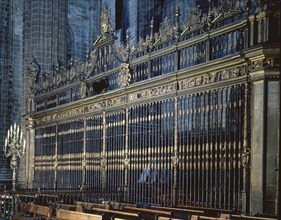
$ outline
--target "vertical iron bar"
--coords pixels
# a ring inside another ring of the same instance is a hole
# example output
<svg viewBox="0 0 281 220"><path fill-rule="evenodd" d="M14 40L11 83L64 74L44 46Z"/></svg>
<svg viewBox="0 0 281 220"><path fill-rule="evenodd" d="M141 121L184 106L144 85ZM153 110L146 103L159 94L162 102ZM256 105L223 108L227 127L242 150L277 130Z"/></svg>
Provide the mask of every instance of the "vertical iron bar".
<svg viewBox="0 0 281 220"><path fill-rule="evenodd" d="M219 147L218 151L219 159L219 177L218 181L219 197L218 207L222 209L222 205L223 201L222 199L223 195L223 184L224 184L222 180L223 178L224 161L223 152L225 150L223 144L222 145L223 140L222 133L222 119L223 115L222 98L222 90L224 89L219 89L218 92L219 118L219 127L218 125L219 131Z"/></svg>
<svg viewBox="0 0 281 220"><path fill-rule="evenodd" d="M179 158L178 157L179 153L178 146L178 99L176 96L174 99L174 135L171 136L175 138L174 139L173 156L175 161L173 163L174 165L173 170L174 168L173 185L173 192L172 205L174 205L175 207L177 200L177 193L176 191L178 187L177 185L178 181L178 162Z"/></svg>
<svg viewBox="0 0 281 220"><path fill-rule="evenodd" d="M127 107L125 110L125 147L124 156L125 160L129 161L129 110ZM129 168L128 164L126 164L125 164L124 181L124 198L125 202L128 202L129 198L127 197L129 196L128 191L128 178L129 172L128 168ZM126 161L124 162L126 163Z"/></svg>
<svg viewBox="0 0 281 220"><path fill-rule="evenodd" d="M186 176L187 192L187 200L186 198L187 205L190 205L191 199L191 162L191 156L190 152L191 148L190 141L190 125L191 119L190 121L191 110L190 101L191 97L189 96L185 96L185 108L187 112L187 124L186 141L186 148L187 166Z"/></svg>
<svg viewBox="0 0 281 220"><path fill-rule="evenodd" d="M215 209L218 205L218 169L219 171L218 165L219 161L218 154L218 90L215 90L215 143L214 147L215 163L215 183L214 181L215 186L214 203L215 201L214 205Z"/></svg>
<svg viewBox="0 0 281 220"><path fill-rule="evenodd" d="M214 155L213 147L214 143L214 129L215 125L214 120L215 122L214 114L215 110L214 112L215 105L214 107L214 90L212 90L210 96L210 106L211 114L210 112L211 117L210 128L211 128L210 141L210 154L209 152L210 158L210 189L210 202L209 207L213 207L214 201L214 165L215 163L213 155Z"/></svg>
<svg viewBox="0 0 281 220"><path fill-rule="evenodd" d="M102 141L103 139L102 145L101 162L102 182L102 191L104 191L106 186L106 179L107 181L106 174L105 162L106 158L106 129L107 131L106 124L106 115L105 111L103 111L102 122L102 126L103 132Z"/></svg>
<svg viewBox="0 0 281 220"><path fill-rule="evenodd" d="M206 102L204 106L205 106L206 110L206 158L207 156L206 163L206 188L205 186L206 194L206 199L205 206L208 207L210 195L210 189L209 191L210 183L209 175L211 170L210 161L210 147L209 149L210 141L210 121L211 117L210 112L210 91L209 91L207 92L206 93Z"/></svg>
<svg viewBox="0 0 281 220"><path fill-rule="evenodd" d="M191 163L190 170L190 178L191 196L190 194L191 205L194 205L194 195L195 191L193 181L194 183L195 178L194 177L194 153L193 149L194 141L194 134L193 130L194 126L194 96L192 93L190 96L190 132L190 165Z"/></svg>

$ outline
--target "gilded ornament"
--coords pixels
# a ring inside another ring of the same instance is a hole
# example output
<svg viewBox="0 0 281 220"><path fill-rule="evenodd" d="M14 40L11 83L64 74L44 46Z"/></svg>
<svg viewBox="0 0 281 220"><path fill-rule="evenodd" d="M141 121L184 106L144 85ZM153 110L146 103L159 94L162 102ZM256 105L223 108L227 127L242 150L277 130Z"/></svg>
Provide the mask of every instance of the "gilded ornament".
<svg viewBox="0 0 281 220"><path fill-rule="evenodd" d="M131 77L130 68L129 64L125 63L122 63L120 66L120 71L118 79L118 85L119 83L120 87L124 87L128 86L131 82Z"/></svg>

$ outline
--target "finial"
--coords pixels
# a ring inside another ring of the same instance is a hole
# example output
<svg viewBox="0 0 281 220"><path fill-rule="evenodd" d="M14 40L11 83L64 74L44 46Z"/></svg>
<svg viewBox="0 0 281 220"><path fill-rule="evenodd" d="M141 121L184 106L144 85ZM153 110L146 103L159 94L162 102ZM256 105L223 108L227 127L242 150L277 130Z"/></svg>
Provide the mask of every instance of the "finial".
<svg viewBox="0 0 281 220"><path fill-rule="evenodd" d="M154 25L154 17L152 17L150 24L151 34L150 35L151 41L153 38L154 31L153 33Z"/></svg>
<svg viewBox="0 0 281 220"><path fill-rule="evenodd" d="M130 32L128 28L126 31L126 44L127 42L126 48L126 50L129 54L130 50L130 46L129 42L130 36Z"/></svg>
<svg viewBox="0 0 281 220"><path fill-rule="evenodd" d="M176 14L176 32L177 40L178 42L181 31L179 21L179 17L181 16L179 7L177 7Z"/></svg>
<svg viewBox="0 0 281 220"><path fill-rule="evenodd" d="M250 11L251 5L251 1L250 0L246 0L246 12L248 16Z"/></svg>
<svg viewBox="0 0 281 220"><path fill-rule="evenodd" d="M210 31L212 24L214 17L213 19L212 8L212 4L213 0L208 0L209 4L208 17L208 26Z"/></svg>

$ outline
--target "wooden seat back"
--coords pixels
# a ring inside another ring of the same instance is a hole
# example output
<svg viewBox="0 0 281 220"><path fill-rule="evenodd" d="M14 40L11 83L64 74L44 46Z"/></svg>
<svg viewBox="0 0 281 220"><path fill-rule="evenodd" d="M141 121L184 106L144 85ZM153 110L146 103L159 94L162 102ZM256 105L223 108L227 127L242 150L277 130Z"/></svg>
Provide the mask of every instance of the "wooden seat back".
<svg viewBox="0 0 281 220"><path fill-rule="evenodd" d="M137 219L140 217L138 213L127 212L123 211L108 209L97 208L93 207L92 210L93 211L95 212L104 214L106 216L110 216L110 217L115 219L116 215L118 217L123 217Z"/></svg>
<svg viewBox="0 0 281 220"><path fill-rule="evenodd" d="M47 220L50 220L51 219L51 215L52 211L50 207L39 205L33 204L33 210L31 212L33 213L33 217L37 217L38 216L42 217L46 217Z"/></svg>
<svg viewBox="0 0 281 220"><path fill-rule="evenodd" d="M86 213L78 212L73 211L65 210L58 208L57 210L56 219L59 220L102 220L102 216L101 215L91 214Z"/></svg>
<svg viewBox="0 0 281 220"><path fill-rule="evenodd" d="M35 204L29 203L24 203L22 204L21 205L21 210L19 214L14 216L13 215L13 220L17 220L26 219L25 216L30 213L31 215L32 213L33 218L38 217L42 217L47 220L51 220L52 210L50 207Z"/></svg>

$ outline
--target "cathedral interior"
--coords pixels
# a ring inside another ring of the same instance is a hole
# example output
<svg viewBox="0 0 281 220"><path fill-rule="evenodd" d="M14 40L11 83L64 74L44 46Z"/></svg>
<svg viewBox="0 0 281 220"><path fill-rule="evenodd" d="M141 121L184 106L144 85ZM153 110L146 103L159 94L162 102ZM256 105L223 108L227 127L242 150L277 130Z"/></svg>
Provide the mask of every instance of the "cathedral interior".
<svg viewBox="0 0 281 220"><path fill-rule="evenodd" d="M95 219L280 219L280 213L280 65L280 0L19 0L0 0L0 219L21 219L19 212L33 213L43 219ZM69 215L67 210L70 206L74 208Z"/></svg>

